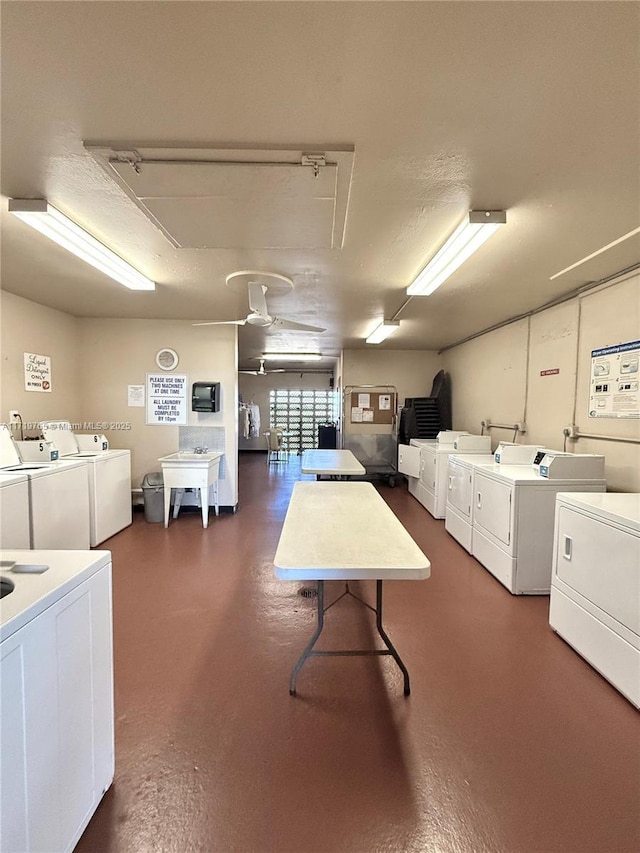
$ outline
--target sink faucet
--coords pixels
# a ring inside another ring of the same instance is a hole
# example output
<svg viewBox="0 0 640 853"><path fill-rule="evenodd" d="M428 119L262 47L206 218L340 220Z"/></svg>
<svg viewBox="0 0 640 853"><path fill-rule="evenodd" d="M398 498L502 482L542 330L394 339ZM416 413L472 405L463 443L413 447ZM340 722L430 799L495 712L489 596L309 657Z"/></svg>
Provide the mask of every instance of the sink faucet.
<svg viewBox="0 0 640 853"><path fill-rule="evenodd" d="M196 446L194 449L194 453L198 454L202 454L206 453L208 449L206 446L202 447Z"/></svg>

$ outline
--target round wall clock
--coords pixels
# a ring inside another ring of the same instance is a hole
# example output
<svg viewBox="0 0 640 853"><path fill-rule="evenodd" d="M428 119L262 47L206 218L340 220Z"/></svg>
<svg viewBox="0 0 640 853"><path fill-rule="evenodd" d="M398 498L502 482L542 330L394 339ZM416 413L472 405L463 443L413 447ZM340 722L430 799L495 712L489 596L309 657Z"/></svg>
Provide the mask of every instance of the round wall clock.
<svg viewBox="0 0 640 853"><path fill-rule="evenodd" d="M179 360L178 354L175 350L168 348L161 348L156 355L156 362L157 366L166 371L172 370L177 367Z"/></svg>

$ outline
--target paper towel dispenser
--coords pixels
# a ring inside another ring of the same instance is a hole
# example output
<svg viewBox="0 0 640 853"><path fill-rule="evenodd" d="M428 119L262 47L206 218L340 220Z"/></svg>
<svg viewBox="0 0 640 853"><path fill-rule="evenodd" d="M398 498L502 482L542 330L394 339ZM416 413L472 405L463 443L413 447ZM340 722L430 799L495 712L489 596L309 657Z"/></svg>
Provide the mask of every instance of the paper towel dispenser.
<svg viewBox="0 0 640 853"><path fill-rule="evenodd" d="M192 386L192 411L197 412L218 412L220 409L220 382L195 382Z"/></svg>

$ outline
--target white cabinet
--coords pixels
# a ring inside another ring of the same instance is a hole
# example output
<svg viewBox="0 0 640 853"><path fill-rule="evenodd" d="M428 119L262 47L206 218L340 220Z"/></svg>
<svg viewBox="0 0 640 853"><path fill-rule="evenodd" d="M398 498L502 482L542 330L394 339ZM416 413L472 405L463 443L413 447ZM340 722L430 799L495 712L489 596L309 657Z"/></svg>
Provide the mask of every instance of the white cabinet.
<svg viewBox="0 0 640 853"><path fill-rule="evenodd" d="M635 705L640 708L640 494L558 494L556 505L552 583L551 587L550 626Z"/></svg>
<svg viewBox="0 0 640 853"><path fill-rule="evenodd" d="M1 662L0 767L0 848L3 853L56 853L73 849L114 776L112 632L111 627L111 563L107 563L2 641L0 645ZM30 579L16 577L16 583Z"/></svg>

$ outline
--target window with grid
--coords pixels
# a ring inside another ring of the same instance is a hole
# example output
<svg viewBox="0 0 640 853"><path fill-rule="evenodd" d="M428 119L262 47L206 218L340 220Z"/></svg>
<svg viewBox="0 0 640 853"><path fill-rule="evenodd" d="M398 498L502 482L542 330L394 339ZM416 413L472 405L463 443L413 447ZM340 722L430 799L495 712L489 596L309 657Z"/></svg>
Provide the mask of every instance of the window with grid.
<svg viewBox="0 0 640 853"><path fill-rule="evenodd" d="M270 391L270 428L282 429L287 435L287 446L290 452L300 453L304 450L317 447L318 426L330 422L336 422L338 415L338 401L336 392L323 390L278 389Z"/></svg>

